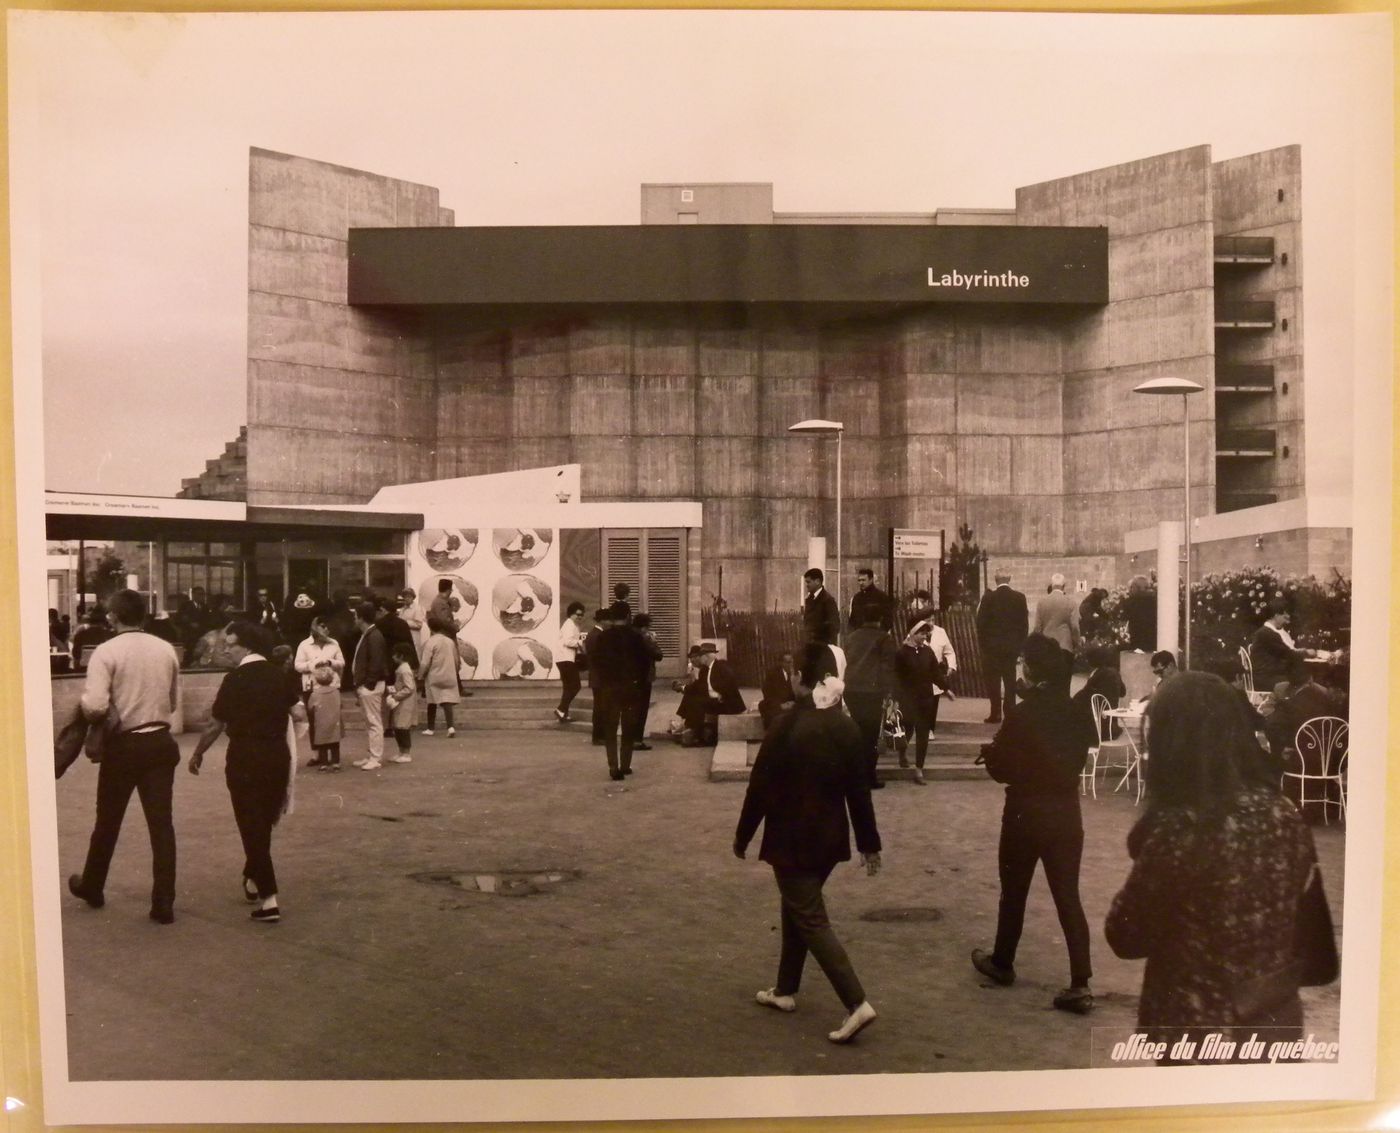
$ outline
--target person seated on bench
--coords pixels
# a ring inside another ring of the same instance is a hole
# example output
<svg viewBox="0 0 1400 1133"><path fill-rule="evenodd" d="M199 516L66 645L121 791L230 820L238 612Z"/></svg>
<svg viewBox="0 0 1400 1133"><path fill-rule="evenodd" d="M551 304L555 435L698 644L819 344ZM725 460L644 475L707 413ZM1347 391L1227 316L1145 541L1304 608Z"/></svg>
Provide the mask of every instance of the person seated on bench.
<svg viewBox="0 0 1400 1133"><path fill-rule="evenodd" d="M762 697L757 708L766 730L782 710L795 704L795 694L792 688L792 677L795 672L793 655L788 651L780 656L779 664L768 670L763 679L761 689Z"/></svg>
<svg viewBox="0 0 1400 1133"><path fill-rule="evenodd" d="M715 743L717 738L716 716L743 713L746 707L731 668L727 662L717 658L717 646L708 642L691 647L688 657L697 670L697 676L685 687L677 713L683 725L680 741L684 747Z"/></svg>

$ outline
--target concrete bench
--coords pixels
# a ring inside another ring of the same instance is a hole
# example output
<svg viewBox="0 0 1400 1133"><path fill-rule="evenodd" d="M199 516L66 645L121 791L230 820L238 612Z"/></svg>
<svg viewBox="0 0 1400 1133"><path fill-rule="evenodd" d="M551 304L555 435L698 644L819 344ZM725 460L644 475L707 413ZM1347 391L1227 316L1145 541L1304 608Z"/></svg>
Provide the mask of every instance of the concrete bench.
<svg viewBox="0 0 1400 1133"><path fill-rule="evenodd" d="M733 715L721 715L717 717L718 725L718 737L721 742L728 740L745 741L761 741L764 734L762 717L755 712Z"/></svg>

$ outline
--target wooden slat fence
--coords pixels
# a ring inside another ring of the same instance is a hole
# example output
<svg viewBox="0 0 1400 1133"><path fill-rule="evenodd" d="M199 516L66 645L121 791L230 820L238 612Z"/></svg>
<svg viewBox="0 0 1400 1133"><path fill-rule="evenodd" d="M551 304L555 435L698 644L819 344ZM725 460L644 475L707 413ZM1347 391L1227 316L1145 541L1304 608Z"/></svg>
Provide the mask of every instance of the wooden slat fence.
<svg viewBox="0 0 1400 1133"><path fill-rule="evenodd" d="M702 612L702 636L727 639L728 658L741 687L758 687L765 672L777 663L784 652L798 653L805 639L800 611L752 612L706 607ZM940 613L938 619L949 636L958 659L958 670L953 681L953 691L960 696L977 697L985 695L983 668L976 639L975 610L970 607L953 607ZM901 606L895 613L893 635L898 643L907 634L909 618L906 607Z"/></svg>

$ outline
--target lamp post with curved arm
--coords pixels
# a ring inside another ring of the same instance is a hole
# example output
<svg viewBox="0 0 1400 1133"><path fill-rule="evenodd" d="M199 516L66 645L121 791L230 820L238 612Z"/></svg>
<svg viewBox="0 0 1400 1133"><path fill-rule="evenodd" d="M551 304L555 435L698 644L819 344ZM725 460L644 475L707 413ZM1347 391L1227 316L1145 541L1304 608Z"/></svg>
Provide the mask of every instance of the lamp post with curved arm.
<svg viewBox="0 0 1400 1133"><path fill-rule="evenodd" d="M1183 670L1189 670L1191 653L1191 565L1192 519L1190 495L1191 468L1188 397L1203 390L1203 386L1188 379L1167 377L1148 380L1134 387L1133 393L1148 395L1181 395L1183 408L1184 457L1184 497L1183 566L1184 594Z"/></svg>
<svg viewBox="0 0 1400 1133"><path fill-rule="evenodd" d="M843 562L842 549L842 438L844 430L843 422L818 419L808 419L789 426L787 431L794 433L824 436L835 436L837 444L836 483L836 574L835 585L832 589L839 611L841 607L841 583Z"/></svg>

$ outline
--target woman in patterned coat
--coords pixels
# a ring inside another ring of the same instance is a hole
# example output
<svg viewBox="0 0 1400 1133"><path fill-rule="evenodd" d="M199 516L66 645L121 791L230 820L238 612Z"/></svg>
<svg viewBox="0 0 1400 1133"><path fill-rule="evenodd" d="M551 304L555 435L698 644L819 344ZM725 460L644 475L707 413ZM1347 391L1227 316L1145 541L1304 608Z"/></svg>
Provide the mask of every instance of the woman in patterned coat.
<svg viewBox="0 0 1400 1133"><path fill-rule="evenodd" d="M1176 1041L1185 1033L1198 1043L1212 1031L1238 1041L1249 1038L1225 1029L1270 1027L1269 1040L1301 1038L1303 1018L1299 997L1300 961L1297 930L1300 902L1317 866L1312 835L1294 808L1262 772L1263 760L1228 684L1213 675L1187 671L1163 683L1151 702L1147 771L1148 808L1127 839L1133 870L1112 904L1106 925L1107 941L1120 958L1146 958L1137 1025L1154 1041ZM1329 921L1324 946L1334 948Z"/></svg>

